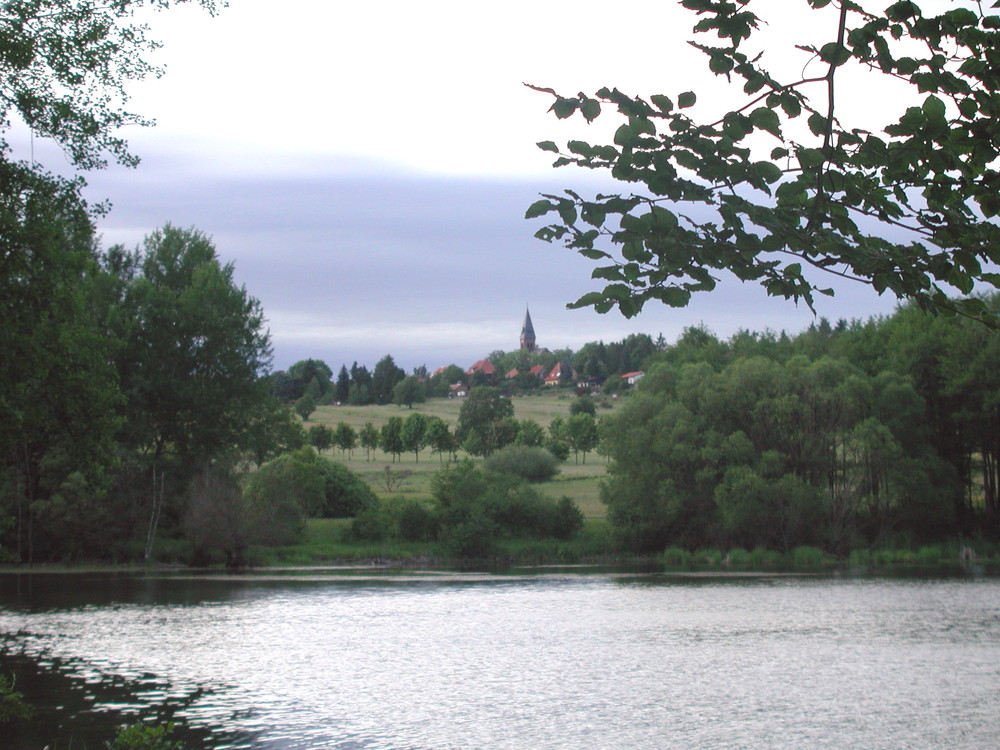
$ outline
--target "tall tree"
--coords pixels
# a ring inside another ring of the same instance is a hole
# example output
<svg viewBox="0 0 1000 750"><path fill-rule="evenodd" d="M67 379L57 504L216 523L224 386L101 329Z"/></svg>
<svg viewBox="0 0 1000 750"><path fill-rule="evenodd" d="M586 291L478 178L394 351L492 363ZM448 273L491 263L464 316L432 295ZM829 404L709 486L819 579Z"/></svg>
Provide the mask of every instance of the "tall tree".
<svg viewBox="0 0 1000 750"><path fill-rule="evenodd" d="M41 513L63 508L82 525L86 514L76 515L62 489L73 476L79 493L96 495L113 460L112 440L118 425L118 378L110 362L115 347L100 330L98 306L100 279L94 254L92 227L77 184L41 174L0 160L0 374L0 527L8 512L14 519L13 556L31 561L47 533ZM62 554L48 544L50 554Z"/></svg>
<svg viewBox="0 0 1000 750"><path fill-rule="evenodd" d="M888 4L803 0L750 6L749 1L682 0L681 5L701 16L693 31L718 37L689 43L705 55L710 70L737 87L732 106L721 116L690 91L639 98L610 88L569 98L541 88L554 98L551 110L561 119L578 113L591 122L608 106L624 117L610 145L542 142L540 148L559 154L555 166L571 164L609 171L614 178L646 189L585 199L571 190L536 201L527 211L528 219L554 213L559 219L536 233L542 240L559 240L599 264L592 277L606 281L604 288L584 295L572 305L605 312L615 307L631 318L651 299L672 306L686 306L692 294L715 289L721 270L762 285L768 293L813 305L815 294L834 294L826 285L830 278L857 280L931 310L957 311L970 316L998 320L979 298L950 299L952 287L969 294L976 285L1000 287L1000 275L991 270L1000 259L1000 201L996 189L1000 151L1000 69L990 62L1000 41L1000 16L974 0L959 0L937 15L926 14L911 0ZM823 43L766 38L767 14L785 14L803 11L802 29L825 31ZM876 120L877 107L845 108L843 97L869 97L898 80L906 83L900 105L883 121ZM802 64L785 62L797 53Z"/></svg>
<svg viewBox="0 0 1000 750"><path fill-rule="evenodd" d="M122 344L116 356L121 386L125 397L123 443L138 453L149 468L154 489L146 553L150 554L166 489L166 473L180 472L179 479L196 464L228 452L239 452L251 446L243 444L256 414L270 398L264 372L270 361L270 345L260 304L233 281L233 266L220 263L213 243L200 232L167 226L146 238L141 249L131 254L116 246L104 256L105 269L118 279L120 299L108 325Z"/></svg>
<svg viewBox="0 0 1000 750"><path fill-rule="evenodd" d="M342 365L337 377L334 392L334 399L336 403L347 403L349 395L350 383L350 375L345 365Z"/></svg>
<svg viewBox="0 0 1000 750"><path fill-rule="evenodd" d="M372 373L371 388L371 399L376 403L383 404L392 402L393 397L393 390L399 382L405 378L405 372L396 365L391 355L386 355L376 365Z"/></svg>

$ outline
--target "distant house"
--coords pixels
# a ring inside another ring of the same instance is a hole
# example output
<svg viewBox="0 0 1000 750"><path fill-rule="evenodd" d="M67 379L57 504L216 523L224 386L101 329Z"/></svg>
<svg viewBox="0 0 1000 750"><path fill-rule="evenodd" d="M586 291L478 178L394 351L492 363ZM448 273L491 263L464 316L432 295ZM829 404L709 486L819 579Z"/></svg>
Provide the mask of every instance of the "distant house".
<svg viewBox="0 0 1000 750"><path fill-rule="evenodd" d="M644 375L644 373L640 371L626 373L621 376L623 380L625 380L628 385L635 385Z"/></svg>
<svg viewBox="0 0 1000 750"><path fill-rule="evenodd" d="M463 398L467 396L468 392L467 387L463 384L459 383L450 385L448 395L449 398Z"/></svg>
<svg viewBox="0 0 1000 750"><path fill-rule="evenodd" d="M518 368L512 368L505 376L505 380L512 380L520 374Z"/></svg>
<svg viewBox="0 0 1000 750"><path fill-rule="evenodd" d="M493 363L486 359L481 359L469 367L466 372L470 386L487 384L494 385L497 378L497 373L496 368Z"/></svg>
<svg viewBox="0 0 1000 750"><path fill-rule="evenodd" d="M544 384L556 386L570 382L576 379L576 374L568 360L564 360L555 365L544 378Z"/></svg>

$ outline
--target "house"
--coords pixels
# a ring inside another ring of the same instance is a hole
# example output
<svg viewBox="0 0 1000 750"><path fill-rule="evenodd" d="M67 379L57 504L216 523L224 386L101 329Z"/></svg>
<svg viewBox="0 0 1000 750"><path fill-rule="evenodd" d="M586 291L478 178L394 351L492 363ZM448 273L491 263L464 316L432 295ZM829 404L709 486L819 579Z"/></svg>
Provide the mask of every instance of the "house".
<svg viewBox="0 0 1000 750"><path fill-rule="evenodd" d="M468 394L467 388L464 384L458 383L449 386L448 397L451 398L465 398Z"/></svg>
<svg viewBox="0 0 1000 750"><path fill-rule="evenodd" d="M571 363L567 360L563 360L555 365L544 378L545 385L551 385L556 386L572 382L576 377L576 373L573 369Z"/></svg>
<svg viewBox="0 0 1000 750"><path fill-rule="evenodd" d="M631 386L636 384L644 375L644 373L640 371L626 373L620 376L625 380L627 384Z"/></svg>

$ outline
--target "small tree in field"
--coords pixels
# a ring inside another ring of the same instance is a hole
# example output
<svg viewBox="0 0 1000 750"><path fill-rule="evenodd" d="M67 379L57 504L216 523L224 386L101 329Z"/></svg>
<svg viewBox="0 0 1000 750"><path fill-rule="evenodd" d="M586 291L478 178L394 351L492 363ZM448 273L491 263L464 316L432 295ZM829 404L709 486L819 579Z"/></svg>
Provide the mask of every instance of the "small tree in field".
<svg viewBox="0 0 1000 750"><path fill-rule="evenodd" d="M379 444L383 451L392 455L394 463L398 458L404 449L402 435L403 419L399 417L390 417L380 430L380 440Z"/></svg>
<svg viewBox="0 0 1000 750"><path fill-rule="evenodd" d="M379 430L370 422L366 422L359 432L359 442L366 452L366 461L370 461L372 452L380 446L380 435Z"/></svg>
<svg viewBox="0 0 1000 750"><path fill-rule="evenodd" d="M341 451L346 452L350 456L352 451L357 447L359 438L357 432L348 424L344 422L339 422L334 430L333 441Z"/></svg>
<svg viewBox="0 0 1000 750"><path fill-rule="evenodd" d="M328 426L320 424L316 424L309 427L308 434L309 443L320 452L327 450L334 444L334 433Z"/></svg>
<svg viewBox="0 0 1000 750"><path fill-rule="evenodd" d="M296 413L300 416L303 421L307 421L316 408L316 401L311 395L306 394L295 402L294 407Z"/></svg>
<svg viewBox="0 0 1000 750"><path fill-rule="evenodd" d="M401 431L401 439L404 450L413 451L415 458L415 462L419 461L419 453L427 444L427 417L420 413L414 413L409 415L403 423Z"/></svg>

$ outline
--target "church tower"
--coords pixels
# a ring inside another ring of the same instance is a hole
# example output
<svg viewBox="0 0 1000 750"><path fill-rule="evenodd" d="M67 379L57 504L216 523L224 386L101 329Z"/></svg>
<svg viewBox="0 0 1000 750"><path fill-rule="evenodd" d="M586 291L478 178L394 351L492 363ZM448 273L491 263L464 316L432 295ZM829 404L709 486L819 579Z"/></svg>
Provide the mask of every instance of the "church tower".
<svg viewBox="0 0 1000 750"><path fill-rule="evenodd" d="M529 312L526 307L526 313L520 337L520 346L521 350L525 350L532 353L536 348L536 341L535 334Z"/></svg>

